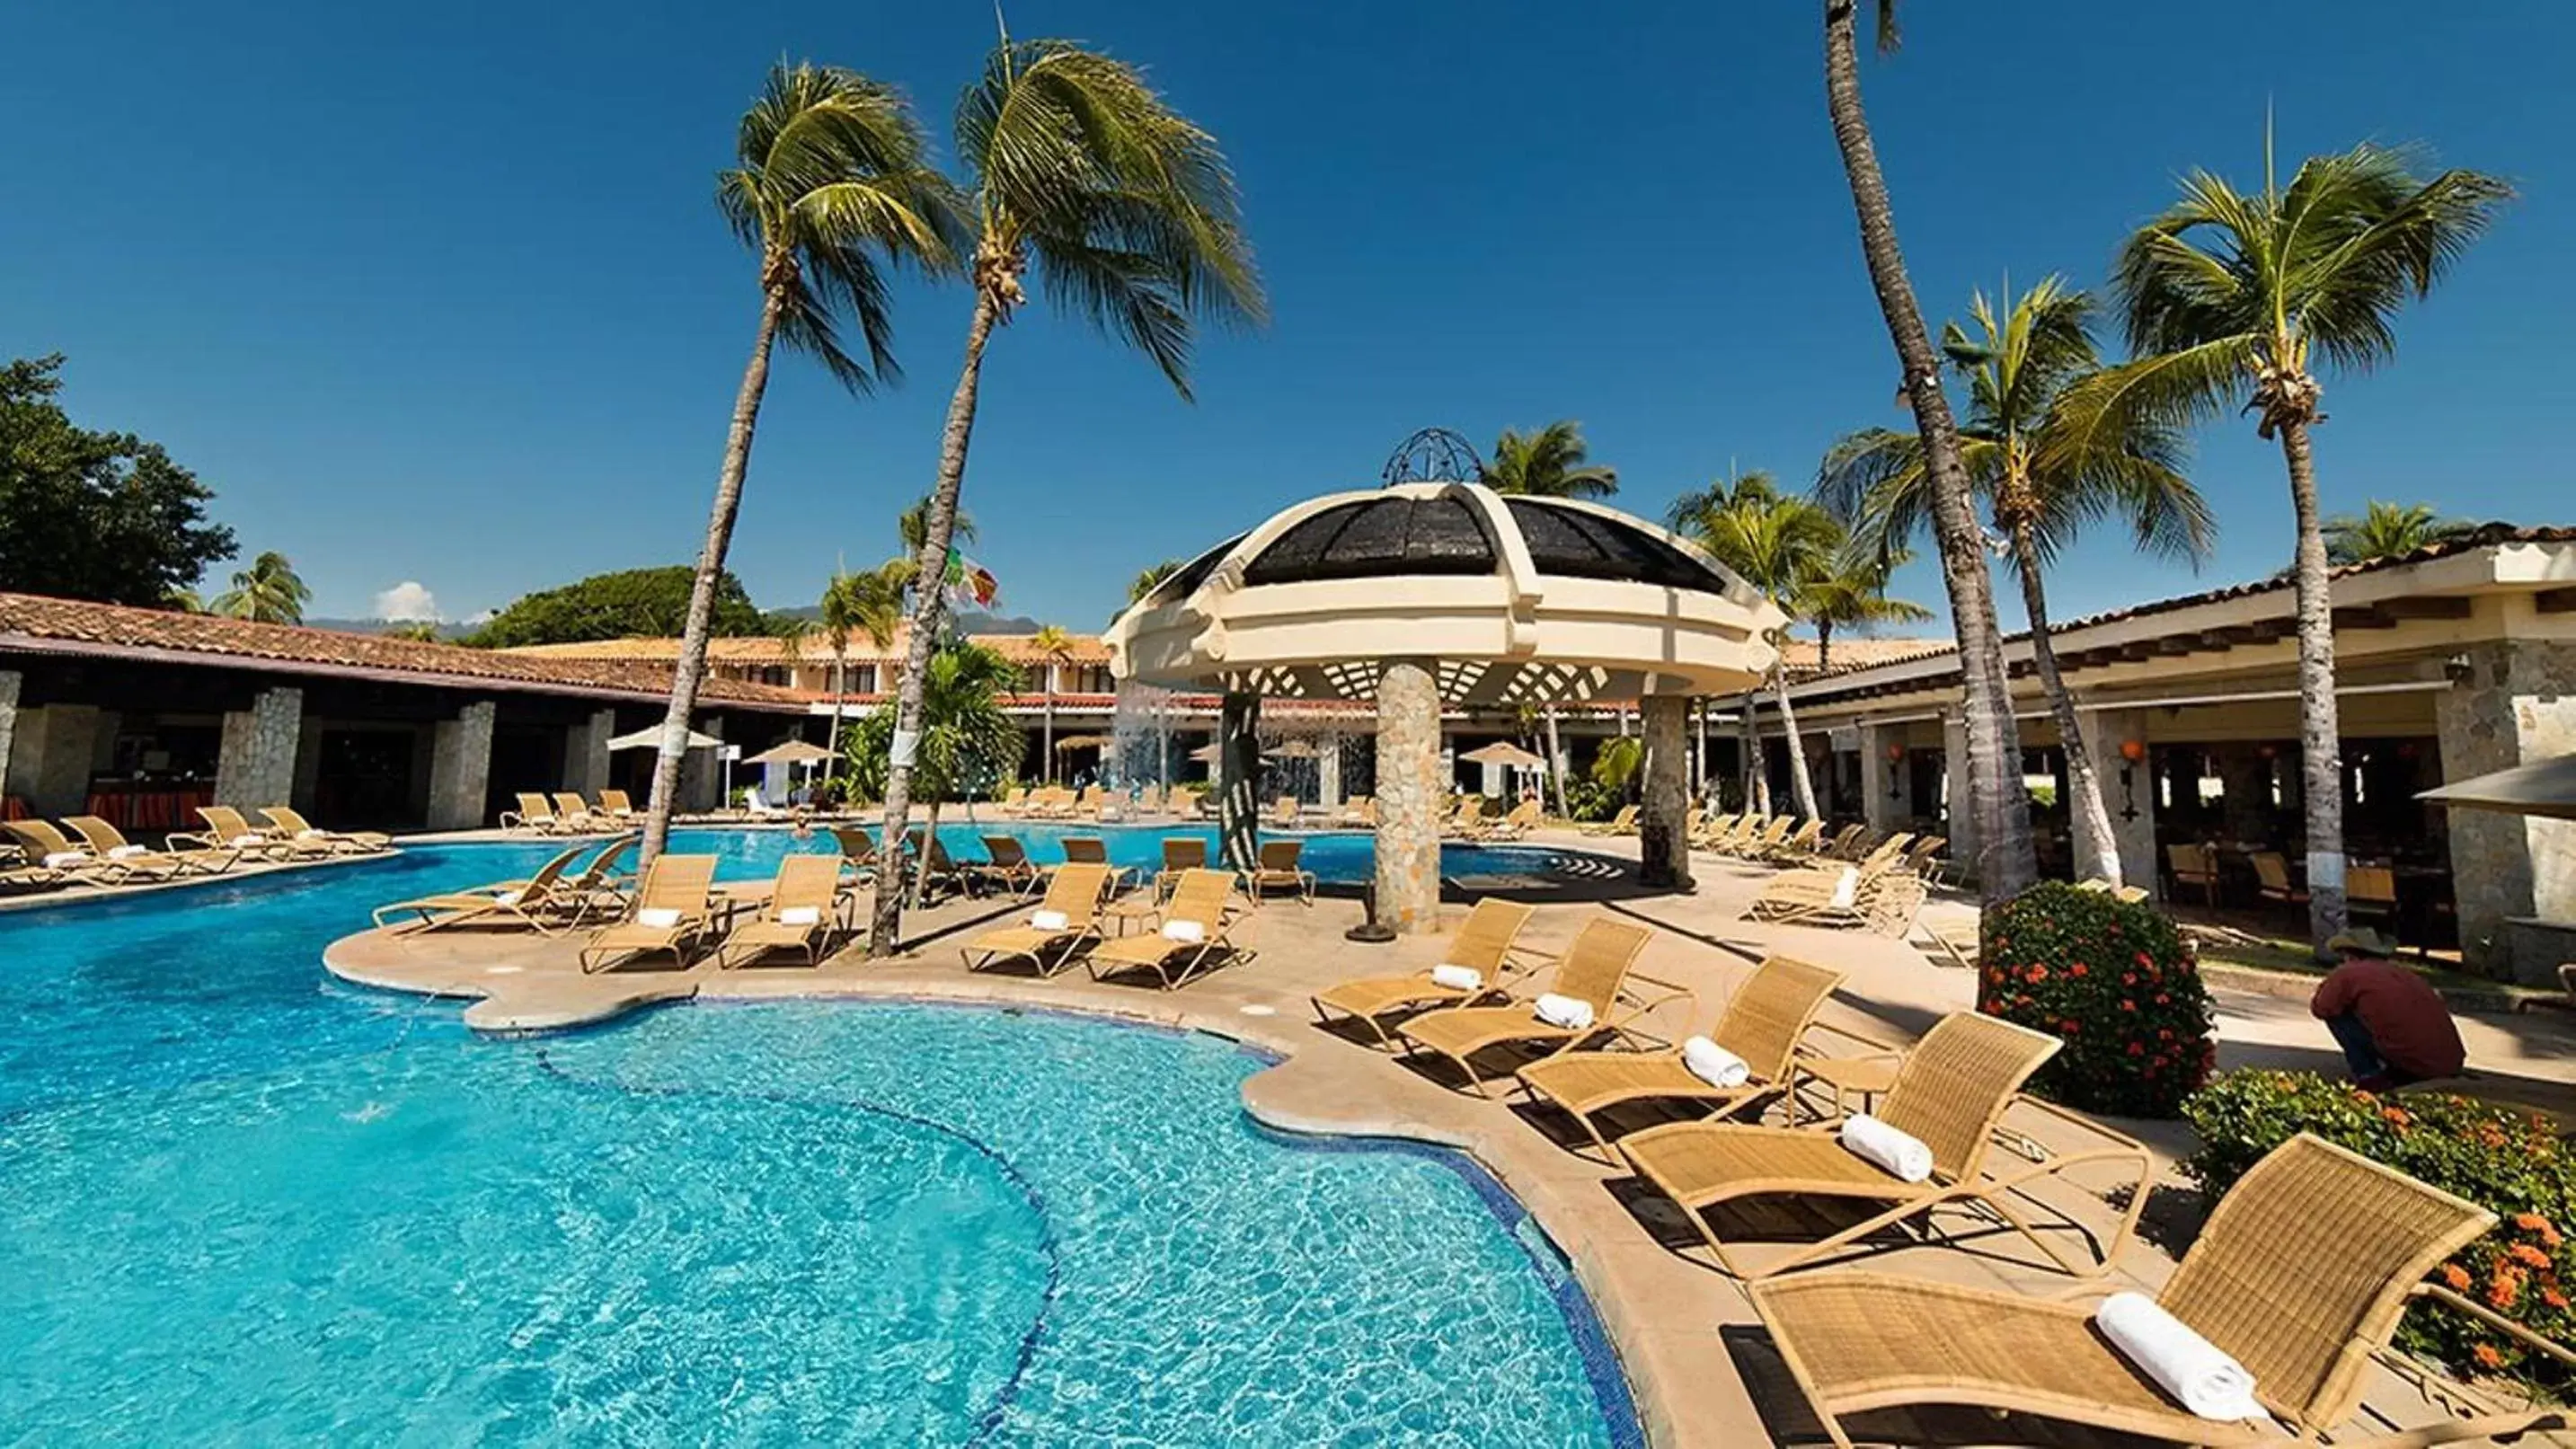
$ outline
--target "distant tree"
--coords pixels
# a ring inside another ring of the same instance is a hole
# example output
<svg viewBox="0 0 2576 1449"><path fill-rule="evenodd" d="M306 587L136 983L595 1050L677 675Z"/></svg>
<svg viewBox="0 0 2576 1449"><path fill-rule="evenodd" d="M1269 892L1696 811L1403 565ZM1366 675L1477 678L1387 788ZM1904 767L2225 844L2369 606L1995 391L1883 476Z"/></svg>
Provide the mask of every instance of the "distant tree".
<svg viewBox="0 0 2576 1449"><path fill-rule="evenodd" d="M2430 504L2400 505L2390 501L2370 500L2362 515L2337 515L2325 519L2321 527L2329 562L2340 566L2400 557L2437 544L2453 541L2474 530L2475 525L2465 520L2441 517Z"/></svg>
<svg viewBox="0 0 2576 1449"><path fill-rule="evenodd" d="M927 803L927 832L935 837L942 805L987 787L1020 765L1026 740L1001 703L1019 684L1019 669L995 649L966 641L951 641L930 656L921 703L920 734L910 772L917 799ZM890 700L859 722L848 740L848 762L862 790L880 796L885 789L897 711ZM920 885L927 872L914 875L912 904L918 905Z"/></svg>
<svg viewBox="0 0 2576 1449"><path fill-rule="evenodd" d="M1053 783L1055 759L1054 736L1054 710L1059 668L1071 661L1073 646L1072 636L1060 626L1049 624L1041 627L1029 642L1039 656L1043 694L1043 757L1041 761L1041 779Z"/></svg>
<svg viewBox="0 0 2576 1449"><path fill-rule="evenodd" d="M1588 448L1577 421L1569 419L1553 422L1527 435L1507 428L1499 435L1481 481L1500 493L1567 498L1599 498L1617 492L1617 474L1611 467L1588 463Z"/></svg>
<svg viewBox="0 0 2576 1449"><path fill-rule="evenodd" d="M1183 567L1182 561L1167 559L1140 570L1130 583L1127 594L1127 601L1131 606L1142 601L1166 580Z"/></svg>
<svg viewBox="0 0 2576 1449"><path fill-rule="evenodd" d="M688 613L695 572L685 564L594 575L572 584L524 595L496 614L465 642L484 647L508 647L627 638L673 638L680 634ZM720 578L710 611L714 636L751 636L770 632L766 618L752 603L739 581L728 570Z"/></svg>
<svg viewBox="0 0 2576 1449"><path fill-rule="evenodd" d="M1817 666L1820 673L1831 671L1831 642L1837 629L1869 630L1882 625L1926 622L1933 618L1931 610L1909 600L1890 598L1886 592L1895 569L1910 561L1910 552L1847 543L1834 560L1797 592L1797 613L1815 629L1818 645Z"/></svg>
<svg viewBox="0 0 2576 1449"><path fill-rule="evenodd" d="M214 494L159 447L128 434L90 432L75 426L56 401L62 357L13 360L0 369L0 589L147 607L171 607L175 598L191 592L206 568L237 549L231 530L205 522L205 507Z"/></svg>
<svg viewBox="0 0 2576 1449"><path fill-rule="evenodd" d="M439 626L435 621L421 620L394 623L380 631L383 637L414 642L439 642Z"/></svg>
<svg viewBox="0 0 2576 1449"><path fill-rule="evenodd" d="M305 607L312 595L284 555L271 550L259 554L248 569L232 575L231 587L212 601L208 612L262 623L301 624Z"/></svg>
<svg viewBox="0 0 2576 1449"><path fill-rule="evenodd" d="M832 690L834 705L827 746L838 760L840 752L841 721L840 702L846 691L846 657L852 637L864 636L879 652L891 647L897 636L902 592L892 563L879 569L857 573L835 572L821 598L817 622L833 654Z"/></svg>

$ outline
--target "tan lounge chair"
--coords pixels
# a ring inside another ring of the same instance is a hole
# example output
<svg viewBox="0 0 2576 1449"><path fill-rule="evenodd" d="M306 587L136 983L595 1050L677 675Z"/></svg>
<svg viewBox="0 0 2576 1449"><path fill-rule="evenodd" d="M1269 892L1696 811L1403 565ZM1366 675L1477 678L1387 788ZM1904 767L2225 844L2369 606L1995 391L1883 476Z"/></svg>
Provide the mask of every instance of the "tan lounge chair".
<svg viewBox="0 0 2576 1449"><path fill-rule="evenodd" d="M625 920L598 929L576 955L584 973L619 964L639 956L668 951L683 968L711 929L713 876L718 862L715 856L665 854L654 858L644 873Z"/></svg>
<svg viewBox="0 0 2576 1449"><path fill-rule="evenodd" d="M136 872L123 868L123 862L110 862L84 844L73 841L47 821L30 819L0 822L0 828L17 840L23 853L36 869L75 881L103 884L120 883L140 873L144 878L161 878L167 872L155 871Z"/></svg>
<svg viewBox="0 0 2576 1449"><path fill-rule="evenodd" d="M389 903L375 908L372 914L375 927L406 935L459 926L525 928L549 935L580 919L585 899L567 878L574 861L588 848L577 844L545 862L532 877ZM417 918L394 926L391 921L407 915Z"/></svg>
<svg viewBox="0 0 2576 1449"><path fill-rule="evenodd" d="M1383 1018L1399 1012L1413 1012L1440 1007L1470 1005L1494 996L1509 998L1502 981L1528 969L1514 954L1515 941L1534 914L1534 906L1488 897L1477 901L1440 957L1443 962L1479 971L1487 984L1472 992L1434 982L1428 971L1402 976L1362 978L1342 982L1310 998L1321 1024L1329 1025L1336 1014L1365 1023L1385 1048L1397 1045Z"/></svg>
<svg viewBox="0 0 2576 1449"><path fill-rule="evenodd" d="M597 813L604 816L612 826L631 825L637 816L628 793L622 790L604 788L599 791L600 808Z"/></svg>
<svg viewBox="0 0 2576 1449"><path fill-rule="evenodd" d="M1580 827L1584 834L1601 836L1635 833L1638 808L1635 804L1623 805L1611 821L1584 825Z"/></svg>
<svg viewBox="0 0 2576 1449"><path fill-rule="evenodd" d="M1275 800L1270 813L1269 822L1273 827L1281 829L1294 829L1298 827L1301 813L1300 803L1295 796L1283 795Z"/></svg>
<svg viewBox="0 0 2576 1449"><path fill-rule="evenodd" d="M1690 993L1667 983L1654 983L1666 992L1651 998L1631 998L1625 989L1632 967L1652 935L1647 927L1597 916L1586 923L1556 967L1547 992L1580 1000L1592 1007L1593 1024L1574 1030L1540 1020L1534 1007L1535 995L1503 1005L1458 1007L1430 1011L1410 1020L1397 1030L1407 1052L1427 1051L1451 1061L1478 1095L1491 1095L1472 1059L1485 1051L1506 1045L1554 1054L1606 1037L1619 1038L1648 1013Z"/></svg>
<svg viewBox="0 0 2576 1449"><path fill-rule="evenodd" d="M542 834L564 833L565 824L558 816L546 796L540 793L526 792L515 794L517 809L499 811L498 822L502 829L520 829Z"/></svg>
<svg viewBox="0 0 2576 1449"><path fill-rule="evenodd" d="M1068 925L1059 929L1025 923L980 934L960 949L968 970L987 968L1007 960L1028 959L1041 977L1050 977L1069 965L1075 953L1103 934L1098 912L1112 878L1109 866L1097 863L1068 863L1055 869L1035 912L1055 912L1065 917Z"/></svg>
<svg viewBox="0 0 2576 1449"><path fill-rule="evenodd" d="M1656 1126L1621 1138L1617 1147L1642 1179L1684 1210L1723 1269L1741 1279L1760 1279L1812 1262L1885 1228L1953 1205L1974 1207L2021 1233L2072 1276L2089 1277L2106 1270L2129 1240L2144 1204L2151 1166L2142 1146L2034 1098L2028 1104L2110 1138L2120 1145L2059 1154L1990 1175L1985 1166L2001 1120L2025 1080L2061 1048L2060 1040L1992 1017L1962 1011L1940 1019L1906 1055L1875 1117L1927 1144L1934 1163L1929 1180L1910 1184L1842 1147L1832 1131L1700 1122ZM2135 1190L2099 1266L2079 1264L2035 1231L2009 1197L2021 1188L2074 1167L2112 1161L2135 1166ZM1765 1195L1886 1203L1884 1209L1758 1270L1741 1263L1708 1222L1706 1208Z"/></svg>
<svg viewBox="0 0 2576 1449"><path fill-rule="evenodd" d="M1014 836L994 834L980 837L988 855L986 860L966 863L964 869L970 880L988 883L1018 898L1024 898L1044 880L1044 873L1027 855L1021 842Z"/></svg>
<svg viewBox="0 0 2576 1449"><path fill-rule="evenodd" d="M1471 838L1480 834L1483 829L1483 798L1476 795L1462 795L1458 800L1454 815L1448 824L1446 833Z"/></svg>
<svg viewBox="0 0 2576 1449"><path fill-rule="evenodd" d="M566 830L585 832L604 828L608 822L596 817L579 794L570 792L556 792L550 796L556 817Z"/></svg>
<svg viewBox="0 0 2576 1449"><path fill-rule="evenodd" d="M1303 844L1300 840L1260 842L1255 869L1248 874L1249 892L1256 905L1263 903L1271 892L1286 892L1296 896L1309 906L1313 905L1317 877L1300 866Z"/></svg>
<svg viewBox="0 0 2576 1449"><path fill-rule="evenodd" d="M1338 826L1345 827L1371 826L1375 823L1373 797L1366 795L1358 795L1345 798L1333 822Z"/></svg>
<svg viewBox="0 0 2576 1449"><path fill-rule="evenodd" d="M157 851L130 843L117 827L99 816L67 816L63 822L75 831L84 845L111 868L121 863L135 868L138 872L163 877L191 874L219 874L239 861L239 852L230 850L187 849L179 851Z"/></svg>
<svg viewBox="0 0 2576 1449"><path fill-rule="evenodd" d="M1538 827L1542 819L1542 806L1537 800L1525 800L1485 830L1479 838L1491 841L1519 839Z"/></svg>
<svg viewBox="0 0 2576 1449"><path fill-rule="evenodd" d="M236 808L225 806L200 806L195 811L209 828L202 832L172 832L165 836L165 844L175 847L225 851L265 859L289 859L316 854L312 848L299 849L268 832L253 827Z"/></svg>
<svg viewBox="0 0 2576 1449"><path fill-rule="evenodd" d="M870 881L874 879L879 863L878 845L875 837L862 827L843 825L827 826L842 856L841 869L845 875L855 880Z"/></svg>
<svg viewBox="0 0 2576 1449"><path fill-rule="evenodd" d="M715 953L718 969L737 968L775 951L802 951L807 966L818 966L833 930L840 926L843 886L839 856L797 851L781 858L770 896L752 922L731 928Z"/></svg>
<svg viewBox="0 0 2576 1449"><path fill-rule="evenodd" d="M1785 864L1803 861L1816 854L1821 845L1824 826L1822 820L1810 818L1800 823L1786 839L1768 847L1761 853L1761 858L1771 863Z"/></svg>
<svg viewBox="0 0 2576 1449"><path fill-rule="evenodd" d="M1068 863L1097 864L1111 866L1111 893L1122 892L1129 888L1136 872L1128 868L1113 865L1109 862L1105 840L1097 836L1066 836L1058 843Z"/></svg>
<svg viewBox="0 0 2576 1449"><path fill-rule="evenodd" d="M1821 1006L1843 980L1843 974L1789 958L1765 958L1730 997L1708 1034L1715 1044L1745 1061L1751 1076L1743 1085L1719 1088L1690 1071L1679 1048L1646 1053L1598 1052L1565 1054L1531 1064L1518 1073L1520 1084L1533 1098L1559 1106L1583 1126L1604 1159L1617 1166L1619 1160L1595 1117L1624 1104L1643 1101L1679 1102L1701 1107L1705 1116L1726 1117L1759 1108L1791 1088L1793 1058Z"/></svg>
<svg viewBox="0 0 2576 1449"><path fill-rule="evenodd" d="M1760 860L1785 841L1797 822L1790 815L1773 816L1763 823L1760 828L1743 837L1727 852L1739 859Z"/></svg>
<svg viewBox="0 0 2576 1449"><path fill-rule="evenodd" d="M281 838L297 844L319 843L327 850L345 854L378 853L391 849L392 836L378 832L347 832L317 828L289 805L261 807L261 813L275 827Z"/></svg>
<svg viewBox="0 0 2576 1449"><path fill-rule="evenodd" d="M2565 1364L2576 1356L2425 1276L2495 1224L2488 1211L2304 1133L2267 1154L2224 1197L2155 1300L2250 1373L2258 1401L2294 1436L2259 1420L2230 1423L2191 1415L2105 1340L2092 1323L2093 1306L1866 1272L1825 1272L1751 1285L1751 1296L1791 1374L1836 1446L1853 1449L1848 1415L1903 1406L1964 1406L2090 1425L2122 1434L2193 1445L2320 1444L2356 1413L2376 1361L2416 1379L2421 1373L2395 1361L2389 1343L2409 1303L2428 1297ZM2566 1428L2565 1410L2545 1406L2431 1424L2376 1438L2370 1430L2335 1438L2346 1446L2424 1446ZM2058 1442L2062 1432L2034 1424L2005 1442Z"/></svg>
<svg viewBox="0 0 2576 1449"><path fill-rule="evenodd" d="M1176 885L1171 900L1160 910L1161 928L1157 931L1122 937L1100 945L1083 958L1096 981L1124 971L1151 970L1165 990L1175 989L1219 960L1247 960L1250 954L1234 946L1227 937L1227 917L1236 877L1224 871L1200 869L1185 872ZM1173 927L1181 922L1196 927L1196 940L1172 935Z"/></svg>

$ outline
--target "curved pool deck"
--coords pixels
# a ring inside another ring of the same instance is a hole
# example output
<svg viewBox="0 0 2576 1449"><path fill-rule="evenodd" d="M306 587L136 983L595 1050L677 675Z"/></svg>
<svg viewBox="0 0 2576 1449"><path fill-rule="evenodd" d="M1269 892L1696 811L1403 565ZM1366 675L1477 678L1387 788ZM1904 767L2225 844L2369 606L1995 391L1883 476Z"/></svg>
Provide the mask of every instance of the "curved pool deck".
<svg viewBox="0 0 2576 1449"><path fill-rule="evenodd" d="M820 965L640 967L583 976L573 961L577 940L455 932L403 937L371 931L334 942L325 960L345 980L398 991L476 998L466 1021L490 1032L543 1032L673 1003L788 998L909 999L1076 1011L1212 1033L1247 1043L1279 1059L1243 1083L1242 1104L1258 1122L1284 1132L1419 1141L1468 1153L1513 1196L1572 1266L1620 1360L1650 1442L1667 1448L1769 1443L1809 1422L1786 1378L1769 1378L1749 1302L1734 1281L1673 1251L1693 1230L1669 1207L1619 1191L1625 1175L1576 1155L1509 1102L1466 1095L1315 1023L1307 1000L1317 989L1355 976L1409 972L1435 964L1441 937L1415 937L1380 946L1349 943L1341 933L1360 917L1355 901L1326 899L1313 906L1274 902L1245 916L1234 936L1257 954L1168 993L1129 978L1096 984L1080 967L1054 978L965 970L958 947L978 930L1018 921L1029 905L1005 900L956 899L907 918L908 950L878 962L846 947ZM1661 926L1638 969L1692 986L1697 1000L1672 1007L1662 1031L1700 1030L1761 951L1774 946L1838 966L1931 973L1921 957L1895 942L1826 932L1741 925L1730 920L1759 879L1722 866L1707 871L1697 897L1638 897L1586 874L1508 882L1542 904L1524 942L1541 951L1558 951L1599 910L1627 913ZM1897 1243L1869 1255L1869 1266L1979 1284L2058 1294L2069 1282L2023 1245L1979 1239L1974 1254ZM1828 1006L1827 1019L1897 1039L1931 1019L1920 1006L1846 1000ZM2153 1251L2135 1250L2121 1267L2140 1283L2159 1281L2170 1265ZM2058 1205L2098 1233L2114 1214L2078 1195ZM2065 1145L2048 1121L2024 1123L2040 1140ZM1565 839L1563 849L1599 851L1604 841ZM1946 972L1924 1004L1965 977ZM1803 1218L1771 1217L1770 1225L1812 1226Z"/></svg>

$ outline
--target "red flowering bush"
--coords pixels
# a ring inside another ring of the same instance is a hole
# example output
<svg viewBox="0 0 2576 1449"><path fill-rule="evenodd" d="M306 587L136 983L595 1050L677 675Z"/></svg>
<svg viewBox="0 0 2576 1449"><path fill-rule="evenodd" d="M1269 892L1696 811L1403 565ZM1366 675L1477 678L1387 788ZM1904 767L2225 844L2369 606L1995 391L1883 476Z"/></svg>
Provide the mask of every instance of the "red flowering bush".
<svg viewBox="0 0 2576 1449"><path fill-rule="evenodd" d="M2138 1117L2171 1117L2207 1078L2213 1054L2211 1000L2172 922L2150 908L2056 882L2044 882L1983 913L1979 1010L2059 1037L2067 1044L2032 1080L2035 1093L2082 1110Z"/></svg>
<svg viewBox="0 0 2576 1449"><path fill-rule="evenodd" d="M2180 1165L2214 1203L2263 1155L2298 1132L2309 1132L2495 1212L2500 1225L2438 1270L2449 1287L2561 1344L2576 1344L2576 1315L2569 1310L2573 1288L2561 1275L2571 1264L2561 1233L2576 1229L2576 1162L2547 1119L2459 1096L2440 1094L2381 1095L2312 1074L2246 1070L2223 1074L2184 1104L2184 1114L2200 1136L2199 1150ZM2400 1329L2399 1344L2464 1374L2510 1376L2562 1400L2576 1384L2566 1368L2438 1305L2411 1311Z"/></svg>

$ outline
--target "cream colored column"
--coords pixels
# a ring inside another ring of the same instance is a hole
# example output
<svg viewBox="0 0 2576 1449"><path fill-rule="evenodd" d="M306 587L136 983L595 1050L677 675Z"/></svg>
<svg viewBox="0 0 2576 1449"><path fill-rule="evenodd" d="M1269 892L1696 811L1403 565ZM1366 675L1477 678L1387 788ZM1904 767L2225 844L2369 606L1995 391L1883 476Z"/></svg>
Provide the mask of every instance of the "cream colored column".
<svg viewBox="0 0 2576 1449"><path fill-rule="evenodd" d="M1385 665L1377 689L1376 799L1379 819L1375 837L1376 914L1378 921L1400 933L1430 933L1439 926L1441 804L1446 792L1440 761L1440 703L1437 683L1430 669L1420 661L1390 661Z"/></svg>

